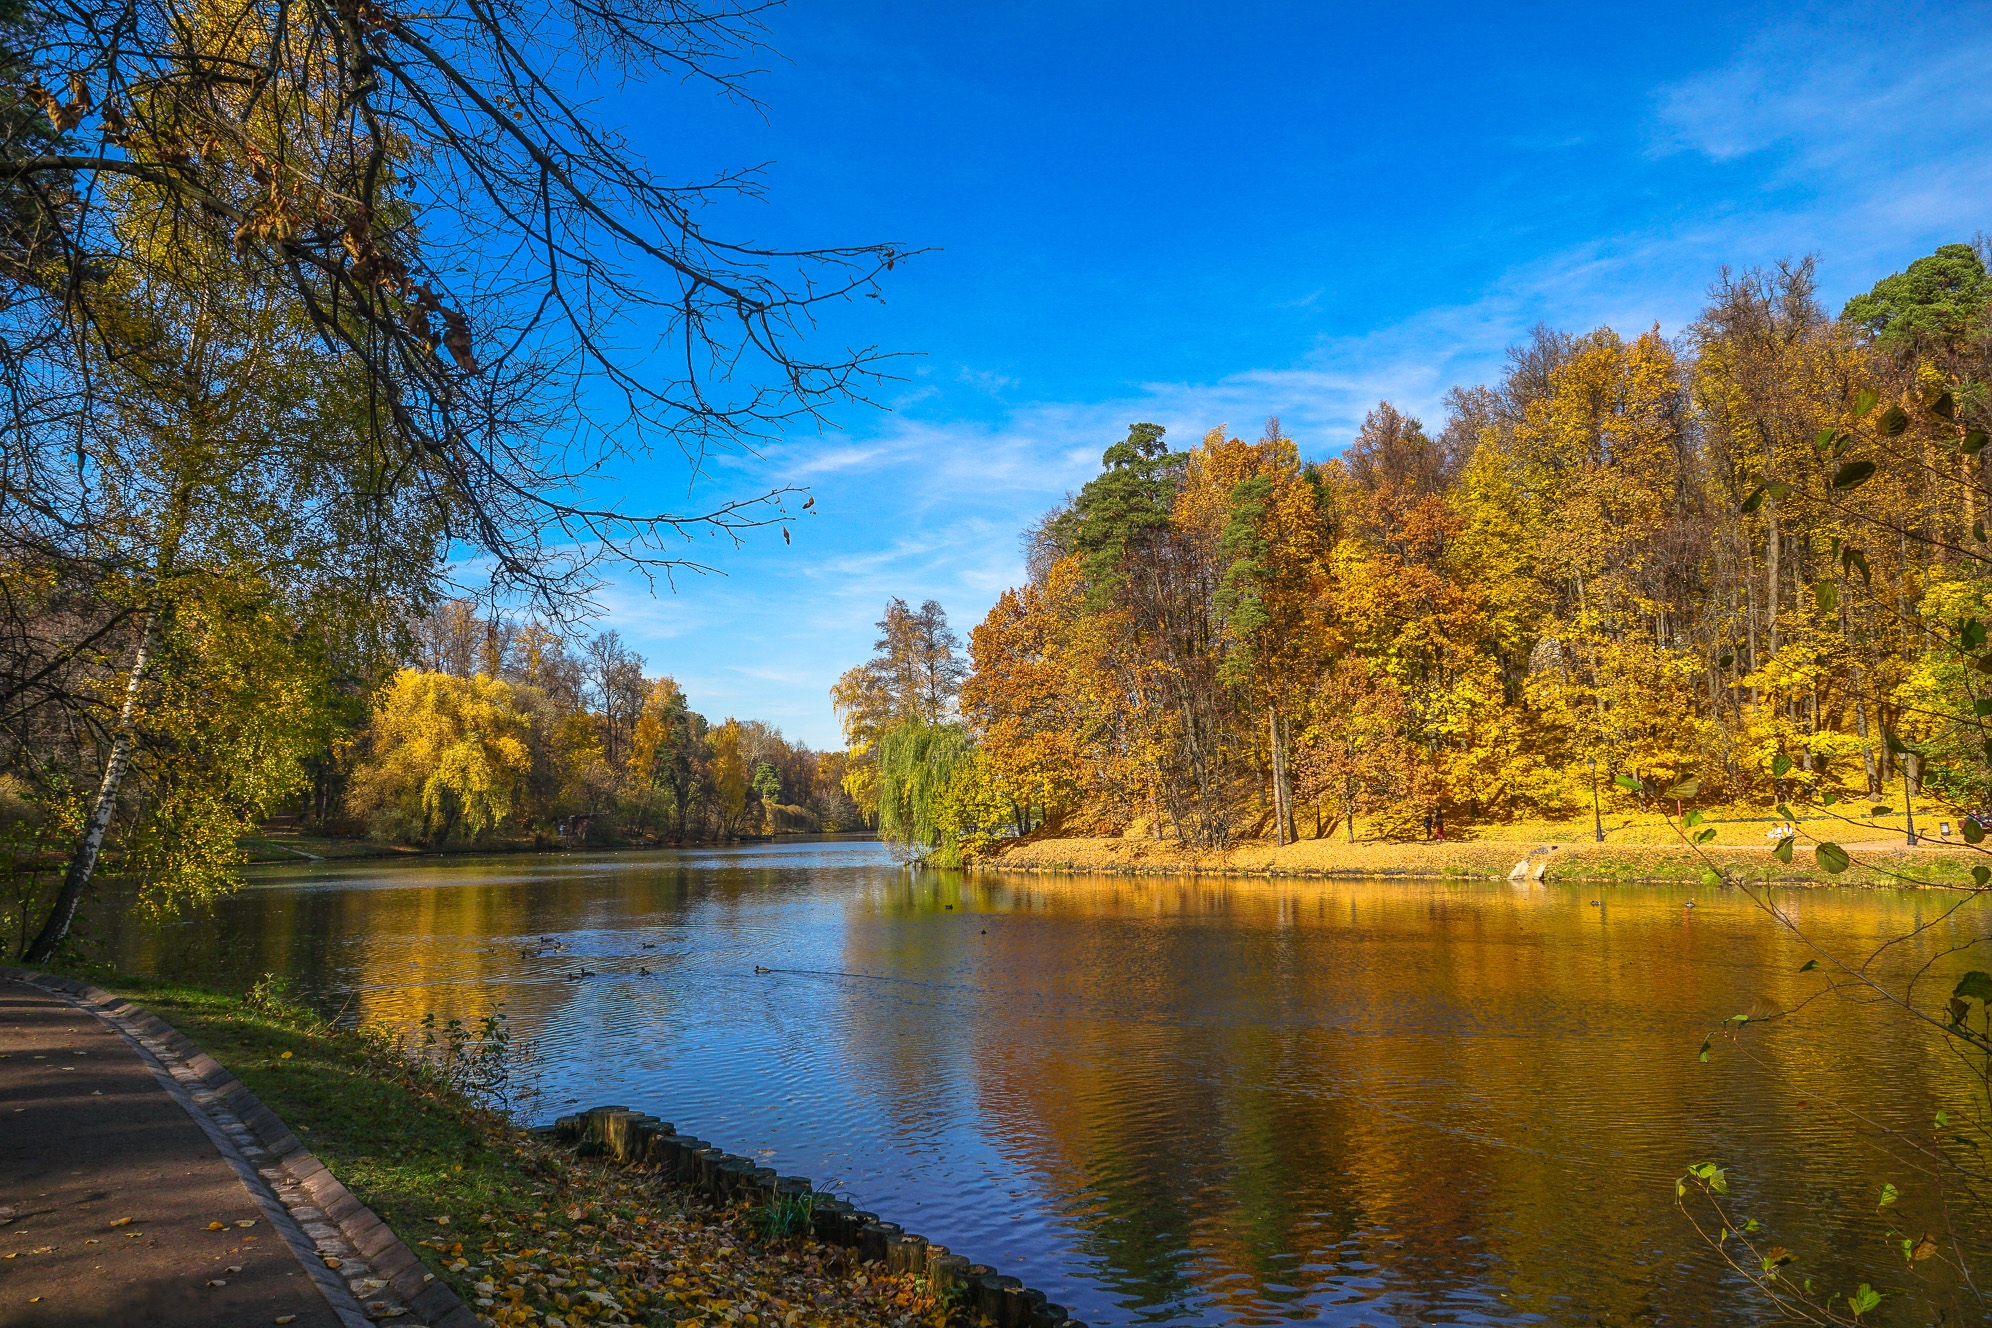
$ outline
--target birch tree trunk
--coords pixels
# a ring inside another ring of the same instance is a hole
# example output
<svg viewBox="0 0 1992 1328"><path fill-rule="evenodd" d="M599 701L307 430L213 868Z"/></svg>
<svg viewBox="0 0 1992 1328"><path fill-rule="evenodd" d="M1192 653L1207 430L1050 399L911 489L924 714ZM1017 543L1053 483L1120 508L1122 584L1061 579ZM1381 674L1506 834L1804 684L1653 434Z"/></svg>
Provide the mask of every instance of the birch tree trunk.
<svg viewBox="0 0 1992 1328"><path fill-rule="evenodd" d="M127 687L98 794L52 910L36 938L22 955L23 962L38 964L50 962L68 933L82 896L92 878L136 744L136 712L158 642L162 608L156 601L150 612L127 678Z"/></svg>
<svg viewBox="0 0 1992 1328"><path fill-rule="evenodd" d="M22 955L24 963L49 963L65 939L83 895L92 880L119 796L137 749L137 711L149 676L169 606L167 589L191 502L193 484L183 480L171 496L162 533L150 604L141 637L127 677L127 686L95 803L69 865L53 908L36 938Z"/></svg>

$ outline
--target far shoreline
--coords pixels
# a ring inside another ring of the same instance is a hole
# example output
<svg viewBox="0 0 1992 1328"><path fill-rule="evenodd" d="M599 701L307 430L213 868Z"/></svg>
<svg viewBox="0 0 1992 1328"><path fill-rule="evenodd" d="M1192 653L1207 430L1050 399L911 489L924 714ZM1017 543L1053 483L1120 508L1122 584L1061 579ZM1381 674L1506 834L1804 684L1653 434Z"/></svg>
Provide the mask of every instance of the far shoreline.
<svg viewBox="0 0 1992 1328"><path fill-rule="evenodd" d="M1011 841L970 866L975 873L1115 876L1469 880L1544 883L1702 885L1708 865L1720 871L1726 885L1752 884L1781 887L1972 888L1970 870L1987 856L1962 844L1845 843L1853 862L1843 873L1829 873L1815 864L1810 842L1798 844L1789 865L1777 860L1770 845L1711 845L1699 852L1691 846L1483 838L1445 842L1336 841L1317 838L1280 846L1268 841L1240 842L1222 850L1185 851L1176 840L1076 837Z"/></svg>
<svg viewBox="0 0 1992 1328"><path fill-rule="evenodd" d="M880 842L876 832L866 831L788 832L737 836L723 840L676 842L627 842L584 844L496 842L424 847L366 839L252 836L241 842L248 859L238 865L242 868L310 867L349 862L412 862L486 857L535 858L576 854L607 854L668 851L702 851L800 843Z"/></svg>

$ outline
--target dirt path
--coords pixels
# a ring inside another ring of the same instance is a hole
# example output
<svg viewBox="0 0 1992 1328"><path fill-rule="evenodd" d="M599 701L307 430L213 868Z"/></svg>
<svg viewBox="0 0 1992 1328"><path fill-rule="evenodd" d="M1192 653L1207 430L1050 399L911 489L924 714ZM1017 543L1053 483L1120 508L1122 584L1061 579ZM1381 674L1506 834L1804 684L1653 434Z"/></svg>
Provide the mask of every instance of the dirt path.
<svg viewBox="0 0 1992 1328"><path fill-rule="evenodd" d="M95 1017L48 993L0 977L0 1327L65 1328L110 1324L130 1328L230 1328L289 1323L301 1328L338 1328L340 1321L252 1193L200 1126L164 1088L130 1042Z"/></svg>

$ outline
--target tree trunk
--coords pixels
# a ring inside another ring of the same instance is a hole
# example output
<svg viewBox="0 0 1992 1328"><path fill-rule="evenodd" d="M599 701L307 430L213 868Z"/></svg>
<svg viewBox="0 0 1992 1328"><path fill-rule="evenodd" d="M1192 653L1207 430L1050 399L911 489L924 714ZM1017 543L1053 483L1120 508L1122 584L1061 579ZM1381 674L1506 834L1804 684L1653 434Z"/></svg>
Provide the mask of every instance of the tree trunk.
<svg viewBox="0 0 1992 1328"><path fill-rule="evenodd" d="M100 790L51 912L33 943L22 953L22 961L39 965L51 961L68 933L82 896L92 878L136 744L136 712L158 642L163 606L154 602L128 675L127 689L100 784Z"/></svg>
<svg viewBox="0 0 1992 1328"><path fill-rule="evenodd" d="M1758 646L1758 622L1754 557L1752 557L1750 570L1752 574L1744 578L1746 624L1748 655L1748 672L1755 673L1759 663ZM1753 706L1760 702L1759 688L1753 684L1750 688L1750 699Z"/></svg>
<svg viewBox="0 0 1992 1328"><path fill-rule="evenodd" d="M92 879L124 780L129 771L137 744L137 711L170 606L168 587L193 496L194 480L182 475L169 500L161 529L151 602L128 678L127 686L96 801L64 877L64 883L39 935L22 956L25 962L45 963L51 960L66 937L83 894Z"/></svg>
<svg viewBox="0 0 1992 1328"><path fill-rule="evenodd" d="M1769 653L1775 657L1780 647L1779 608L1781 588L1781 537L1777 514L1777 498L1773 495L1767 495L1765 503L1767 530L1767 567L1766 578L1767 600L1767 628Z"/></svg>
<svg viewBox="0 0 1992 1328"><path fill-rule="evenodd" d="M1269 707L1269 726L1273 806L1277 843L1283 846L1295 841L1287 786L1285 753L1281 721L1276 707Z"/></svg>
<svg viewBox="0 0 1992 1328"><path fill-rule="evenodd" d="M1865 692L1865 670L1855 665L1853 691L1855 703L1856 733L1863 741L1862 753L1868 795L1871 800L1880 792L1874 749L1865 741L1870 737Z"/></svg>
<svg viewBox="0 0 1992 1328"><path fill-rule="evenodd" d="M1298 831L1297 814L1292 784L1292 774L1289 752L1291 737L1291 724L1283 716L1280 721L1280 756L1279 779L1285 811L1286 837L1288 843L1298 843L1300 838Z"/></svg>

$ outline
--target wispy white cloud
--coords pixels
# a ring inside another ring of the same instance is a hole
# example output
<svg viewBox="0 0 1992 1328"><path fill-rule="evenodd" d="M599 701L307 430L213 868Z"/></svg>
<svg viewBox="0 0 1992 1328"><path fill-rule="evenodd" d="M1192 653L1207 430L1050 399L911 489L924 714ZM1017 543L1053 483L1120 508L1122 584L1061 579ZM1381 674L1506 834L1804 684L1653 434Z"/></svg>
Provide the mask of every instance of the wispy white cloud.
<svg viewBox="0 0 1992 1328"><path fill-rule="evenodd" d="M1888 151L1908 145L1920 160L1953 144L1961 155L1981 155L1983 139L1976 134L1992 124L1992 86L1984 77L1992 47L1987 5L1966 3L1924 15L1887 15L1869 9L1793 19L1761 34L1730 62L1657 90L1651 149L1658 154L1692 150L1721 163L1784 147L1791 155L1777 168L1784 179L1826 168L1886 171Z"/></svg>

